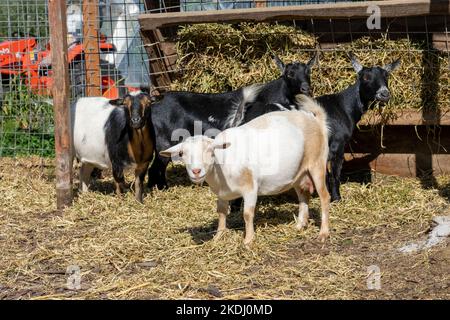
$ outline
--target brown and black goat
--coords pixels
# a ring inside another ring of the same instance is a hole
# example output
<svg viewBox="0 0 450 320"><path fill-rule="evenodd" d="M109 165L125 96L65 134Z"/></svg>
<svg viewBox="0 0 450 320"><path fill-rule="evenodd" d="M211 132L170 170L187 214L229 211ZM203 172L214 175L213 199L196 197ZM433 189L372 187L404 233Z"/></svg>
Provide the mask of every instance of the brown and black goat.
<svg viewBox="0 0 450 320"><path fill-rule="evenodd" d="M80 178L82 191L87 191L92 171L95 168L103 169L112 168L117 194L122 194L125 184L124 169L130 165L135 164L135 197L141 203L143 199L143 182L145 174L154 154L154 132L151 119L151 109L152 99L147 93L135 92L115 100L111 100L101 97L80 98L72 107L72 112L74 148L74 155L81 161Z"/></svg>

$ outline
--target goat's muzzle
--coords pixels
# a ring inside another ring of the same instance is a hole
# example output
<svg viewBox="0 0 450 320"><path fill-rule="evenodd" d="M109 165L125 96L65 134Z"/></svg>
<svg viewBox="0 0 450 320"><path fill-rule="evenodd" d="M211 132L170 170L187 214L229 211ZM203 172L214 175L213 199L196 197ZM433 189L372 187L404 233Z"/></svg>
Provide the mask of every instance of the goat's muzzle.
<svg viewBox="0 0 450 320"><path fill-rule="evenodd" d="M305 95L310 96L310 87L307 85L302 85L300 88L300 93Z"/></svg>
<svg viewBox="0 0 450 320"><path fill-rule="evenodd" d="M390 99L390 93L388 89L381 89L377 91L376 95L376 99L379 101L384 102L388 102Z"/></svg>
<svg viewBox="0 0 450 320"><path fill-rule="evenodd" d="M143 119L141 118L132 118L130 122L132 128L135 129L139 129L143 127L144 123Z"/></svg>

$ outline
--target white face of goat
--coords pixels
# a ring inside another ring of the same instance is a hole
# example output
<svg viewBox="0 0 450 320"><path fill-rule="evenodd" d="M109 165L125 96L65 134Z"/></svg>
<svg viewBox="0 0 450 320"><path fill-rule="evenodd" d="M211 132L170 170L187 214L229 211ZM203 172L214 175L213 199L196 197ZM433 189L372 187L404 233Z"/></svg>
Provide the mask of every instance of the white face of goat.
<svg viewBox="0 0 450 320"><path fill-rule="evenodd" d="M214 149L222 149L227 148L230 144L225 144L215 145L214 140L204 136L196 136L188 138L183 142L176 145L166 150L160 152L160 155L164 157L171 157L173 161L180 160L185 164L188 175L190 179L193 183L200 184L204 181L207 175L214 163Z"/></svg>

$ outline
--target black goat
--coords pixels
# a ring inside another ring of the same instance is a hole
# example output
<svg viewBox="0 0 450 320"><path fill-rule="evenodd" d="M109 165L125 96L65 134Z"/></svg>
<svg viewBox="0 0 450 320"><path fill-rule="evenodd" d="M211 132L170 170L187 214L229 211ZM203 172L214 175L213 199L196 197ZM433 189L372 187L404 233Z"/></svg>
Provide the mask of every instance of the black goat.
<svg viewBox="0 0 450 320"><path fill-rule="evenodd" d="M243 123L248 122L257 117L269 112L276 111L285 110L284 106L288 106L288 109L295 105L295 95L303 94L311 97L311 84L310 80L311 70L317 59L317 54L315 54L307 64L296 62L290 63L286 65L277 57L275 55L274 60L281 72L281 77L265 84L264 87L253 103L249 104L246 109Z"/></svg>
<svg viewBox="0 0 450 320"><path fill-rule="evenodd" d="M296 62L285 65L275 56L275 61L284 73L280 78L265 84L246 87L231 92L216 94L204 94L188 92L167 92L162 100L152 106L152 120L155 131L156 141L156 149L155 158L149 170L149 181L147 185L151 188L156 186L160 189L167 187L165 174L169 159L160 157L158 152L167 149L180 142L180 138L185 138L189 136L202 134L215 135L219 132L228 128L238 126L253 119L260 115L260 107L270 103L282 103L289 104L294 102L295 95L300 93L309 94L310 90L310 70L316 59L315 55L307 64Z"/></svg>
<svg viewBox="0 0 450 320"><path fill-rule="evenodd" d="M388 82L389 74L398 67L400 63L399 59L383 67L378 66L370 67L363 67L350 52L349 57L354 68L357 73L357 79L355 83L339 93L321 96L316 99L325 109L327 114L328 124L330 130L329 143L329 152L330 170L327 174L327 183L331 196L331 201L338 201L341 199L340 190L340 179L341 171L344 159L344 148L349 141L357 124L363 115L374 101L388 102L390 98L390 92L388 88Z"/></svg>

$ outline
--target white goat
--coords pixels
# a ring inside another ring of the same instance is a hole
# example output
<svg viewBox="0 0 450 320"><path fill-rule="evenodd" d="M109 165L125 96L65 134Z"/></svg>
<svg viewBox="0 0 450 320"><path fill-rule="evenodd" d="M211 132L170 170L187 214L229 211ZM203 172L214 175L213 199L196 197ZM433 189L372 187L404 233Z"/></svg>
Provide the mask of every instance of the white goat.
<svg viewBox="0 0 450 320"><path fill-rule="evenodd" d="M226 219L229 201L240 197L244 198L245 245L250 244L254 237L253 218L258 195L275 195L294 188L300 201L298 220L296 226L299 230L307 226L309 214L308 209L309 198L315 187L320 197L322 213L322 219L319 238L322 242L329 236L329 207L330 197L325 184L326 167L328 152L328 132L324 110L313 100L300 94L296 100L303 111L282 111L265 114L239 127L227 129L219 134L214 140L204 136L194 136L160 153L164 157L173 157L173 161L181 159L185 164L190 180L195 183L207 182L214 193L218 195L217 210L219 214L218 230L215 239L219 238L226 229Z"/></svg>

